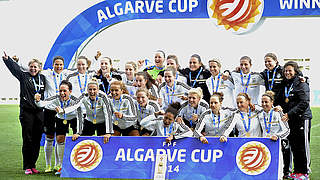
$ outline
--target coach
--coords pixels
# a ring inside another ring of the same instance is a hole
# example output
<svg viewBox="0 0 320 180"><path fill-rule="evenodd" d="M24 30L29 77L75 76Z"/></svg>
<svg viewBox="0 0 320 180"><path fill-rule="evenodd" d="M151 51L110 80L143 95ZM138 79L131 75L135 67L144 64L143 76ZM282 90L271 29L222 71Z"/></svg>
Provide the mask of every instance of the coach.
<svg viewBox="0 0 320 180"><path fill-rule="evenodd" d="M40 94L43 100L44 95L45 83L45 77L39 73L41 69L41 62L35 59L31 60L28 64L29 70L26 72L21 71L19 66L8 56L5 53L3 57L2 57L5 64L11 73L19 80L20 84L20 113L19 117L22 129L23 144L22 148L23 160L23 169L25 170L25 174L39 173L39 171L35 169L36 165L35 165L39 155L40 145L40 141L42 136L43 130L43 109L37 107L34 101L35 94Z"/></svg>

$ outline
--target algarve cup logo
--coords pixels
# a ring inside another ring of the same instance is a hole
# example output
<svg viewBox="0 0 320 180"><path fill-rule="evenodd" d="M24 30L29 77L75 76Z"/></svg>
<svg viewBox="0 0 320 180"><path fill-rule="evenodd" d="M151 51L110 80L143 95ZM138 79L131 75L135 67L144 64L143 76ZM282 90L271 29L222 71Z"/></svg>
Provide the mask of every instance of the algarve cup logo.
<svg viewBox="0 0 320 180"><path fill-rule="evenodd" d="M217 26L224 29L228 31L232 31L233 33L238 34L244 33L250 31L258 23L261 18L263 12L264 4L264 0L208 0L208 9L209 17L213 18Z"/></svg>
<svg viewBox="0 0 320 180"><path fill-rule="evenodd" d="M92 140L86 140L79 142L72 150L70 158L71 163L73 167L79 171L85 172L90 171L97 167L100 163L102 159L103 153L101 146L96 142Z"/></svg>
<svg viewBox="0 0 320 180"><path fill-rule="evenodd" d="M271 160L271 154L268 148L263 144L259 142L255 141L250 141L240 147L237 153L236 160L238 168L244 173L250 175L258 175L262 173L269 167Z"/></svg>

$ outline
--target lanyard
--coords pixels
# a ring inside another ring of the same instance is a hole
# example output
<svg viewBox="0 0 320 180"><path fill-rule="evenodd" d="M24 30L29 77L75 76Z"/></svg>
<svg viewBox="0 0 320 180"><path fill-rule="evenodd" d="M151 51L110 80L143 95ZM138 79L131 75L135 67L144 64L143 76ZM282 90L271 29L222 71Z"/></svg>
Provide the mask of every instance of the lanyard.
<svg viewBox="0 0 320 180"><path fill-rule="evenodd" d="M245 87L245 90L242 91L245 93L247 93L249 84L251 78L251 74L250 72L247 80L246 85L244 85L244 82L243 77L244 79L242 71L240 71L241 79L242 86Z"/></svg>
<svg viewBox="0 0 320 180"><path fill-rule="evenodd" d="M192 117L193 114L197 114L198 110L198 106L197 108L194 108L193 112L190 116L189 120L190 124L190 128L191 127L193 126ZM188 106L191 108L192 108L190 105ZM195 112L194 113L194 111L195 111Z"/></svg>
<svg viewBox="0 0 320 180"><path fill-rule="evenodd" d="M144 119L145 118L145 114L144 114L140 104L139 104L138 108L139 106L140 116L140 120Z"/></svg>
<svg viewBox="0 0 320 180"><path fill-rule="evenodd" d="M38 78L39 82L38 87L35 81L35 79L33 76L32 78L35 89L35 92L38 93L40 92L41 86L40 88L41 83L41 79L39 74L38 73Z"/></svg>
<svg viewBox="0 0 320 180"><path fill-rule="evenodd" d="M197 81L197 80L199 77L203 69L202 67L201 67L192 85L192 89L194 87ZM189 77L190 83L191 85L191 72L189 72Z"/></svg>
<svg viewBox="0 0 320 180"><path fill-rule="evenodd" d="M102 75L100 75L102 87L103 87L103 91L108 95L110 93L109 90L110 92L110 87L111 85L109 81L108 80L107 78L108 85L108 89L106 90L104 83L102 80ZM110 72L110 76L112 79L112 72Z"/></svg>
<svg viewBox="0 0 320 180"><path fill-rule="evenodd" d="M169 128L169 136L172 132L173 126L173 124L172 122ZM166 127L164 127L164 136L167 136Z"/></svg>
<svg viewBox="0 0 320 180"><path fill-rule="evenodd" d="M170 97L168 85L166 85L166 91L168 99L168 105L172 103L173 101L172 102L175 91L176 85L176 81L174 81L174 84L173 89L171 95L171 100Z"/></svg>
<svg viewBox="0 0 320 180"><path fill-rule="evenodd" d="M53 72L53 76L56 90L57 95L59 92L59 88L58 87L62 81L62 74L60 74L60 81L61 82L57 83L56 75L54 71Z"/></svg>
<svg viewBox="0 0 320 180"><path fill-rule="evenodd" d="M89 97L91 103L91 107L93 110L93 120L96 120L97 108L96 108L98 101L98 96L96 96L95 101L92 101L91 100ZM92 103L94 102L94 104Z"/></svg>
<svg viewBox="0 0 320 180"><path fill-rule="evenodd" d="M213 112L211 113L212 115L213 123L213 127L215 131L215 134L217 134L216 131L217 133L217 129L219 129L220 123L220 114L218 117L218 128L215 128L216 125L215 116Z"/></svg>
<svg viewBox="0 0 320 180"><path fill-rule="evenodd" d="M269 134L271 129L271 125L273 113L273 110L271 110L269 119L268 124L267 126L267 120L264 112L263 116L264 114L264 122L267 134Z"/></svg>
<svg viewBox="0 0 320 180"><path fill-rule="evenodd" d="M269 82L269 72L270 72L268 69L267 74L268 84L269 90L272 90L274 83L274 81L276 73L278 66L274 69L274 70L272 78L272 81L270 85Z"/></svg>
<svg viewBox="0 0 320 180"><path fill-rule="evenodd" d="M213 94L214 92L218 92L219 86L221 75L221 73L219 73L217 82L216 86L216 90L214 91L214 81L213 77L211 77L212 85L212 90Z"/></svg>
<svg viewBox="0 0 320 180"><path fill-rule="evenodd" d="M63 110L64 106L64 102L60 100L60 106ZM68 107L70 103L70 97L68 101L67 100L67 105L64 107ZM66 119L66 115L64 112L64 119Z"/></svg>
<svg viewBox="0 0 320 180"><path fill-rule="evenodd" d="M293 83L292 83L289 89L289 91L287 87L285 87L285 97L288 98L290 94L290 93L293 89Z"/></svg>
<svg viewBox="0 0 320 180"><path fill-rule="evenodd" d="M79 73L80 74L79 72L78 74L78 81L80 89L81 95L84 91L85 92L86 87L87 83L87 73L86 71L85 78L85 83L83 89L82 87L80 77Z"/></svg>
<svg viewBox="0 0 320 180"><path fill-rule="evenodd" d="M248 132L250 131L251 121L251 108L249 108L248 121L248 126L247 128L246 123L244 119L244 116L240 110L240 113L241 117L244 125L245 131Z"/></svg>
<svg viewBox="0 0 320 180"><path fill-rule="evenodd" d="M116 112L120 112L120 110L122 102L122 97L120 97L119 102L118 111ZM113 104L115 107L115 99L113 99ZM116 120L118 119L117 117Z"/></svg>

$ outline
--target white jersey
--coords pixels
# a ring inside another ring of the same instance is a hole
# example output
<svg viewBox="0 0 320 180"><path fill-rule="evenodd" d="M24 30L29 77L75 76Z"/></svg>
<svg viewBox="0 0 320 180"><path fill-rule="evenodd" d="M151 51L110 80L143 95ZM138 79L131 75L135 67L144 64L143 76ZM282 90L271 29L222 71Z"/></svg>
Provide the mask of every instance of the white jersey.
<svg viewBox="0 0 320 180"><path fill-rule="evenodd" d="M146 118L148 116L152 115L156 112L160 111L160 107L158 103L155 101L150 100L146 103L148 104L144 107L140 106L140 104L136 101L135 100L135 105L137 113L137 117L138 123L140 123L142 119Z"/></svg>
<svg viewBox="0 0 320 180"><path fill-rule="evenodd" d="M212 76L205 81L211 96L213 93L214 92L222 92L224 95L223 106L226 107L235 108L236 106L234 95L234 85L230 80L226 80L226 81L222 79L222 75L218 75L214 77Z"/></svg>
<svg viewBox="0 0 320 180"><path fill-rule="evenodd" d="M188 91L191 89L187 84L177 81L175 81L173 86L171 87L170 87L165 83L167 82L162 83L159 87L159 93L160 97L162 100L162 109L165 110L168 108L168 105L174 102L178 102L181 103L182 101L182 99L178 97L181 96L186 96L188 95Z"/></svg>
<svg viewBox="0 0 320 180"><path fill-rule="evenodd" d="M283 139L287 137L289 135L290 131L289 127L287 122L283 122L281 119L282 117L281 113L270 110L268 113L264 111L260 112L258 116L260 124L262 128L262 137L272 137L270 136L275 135L279 138ZM270 122L270 116L272 112L272 117Z"/></svg>
<svg viewBox="0 0 320 180"><path fill-rule="evenodd" d="M226 121L227 122L233 119L234 114L234 110L228 108L224 108L219 111L220 115L215 115L212 111L211 109L206 110L204 113L202 113L200 117L194 132L194 137L199 138L203 136L202 132L204 129L205 135L206 136L221 136L225 130L227 125Z"/></svg>
<svg viewBox="0 0 320 180"><path fill-rule="evenodd" d="M255 104L261 104L259 100L261 99L261 95L260 92L264 92L265 90L264 84L265 84L263 77L258 73L251 72L247 74L243 74L243 76L241 76L241 73L233 72L231 72L231 82L233 82L235 87L234 94L235 100L239 93L244 92L248 93L252 100L252 103ZM248 81L249 78L249 83ZM259 89L262 88L261 90Z"/></svg>
<svg viewBox="0 0 320 180"><path fill-rule="evenodd" d="M101 91L100 90L94 101L92 101L87 93L82 94L78 99L76 103L64 109L64 112L67 113L74 111L76 109L80 108L81 104L86 110L86 120L96 124L105 123L106 127L106 133L110 134L113 133L113 128L111 119L111 112L110 103L107 97L106 98L106 94ZM83 127L83 122L82 118L84 113L81 109L81 114L79 115L77 119L78 119L79 123L82 123L81 127ZM80 129L77 130L80 131Z"/></svg>
<svg viewBox="0 0 320 180"><path fill-rule="evenodd" d="M226 125L227 129L224 131L223 135L227 137L228 137L232 130L235 128L239 131L239 133L238 137L262 137L262 129L259 121L258 114L261 112L257 110L251 112L250 119L247 117L249 117L249 113L241 112L239 110L237 111L236 111L234 116L232 120L225 122L227 123ZM242 114L244 118L242 118L241 114Z"/></svg>
<svg viewBox="0 0 320 180"><path fill-rule="evenodd" d="M124 82L126 86L133 86L134 80L135 79L131 80L128 79L126 74L124 73L121 74L122 82Z"/></svg>
<svg viewBox="0 0 320 180"><path fill-rule="evenodd" d="M156 135L157 136L161 136L168 137L171 135L173 135L175 139L178 139L186 137L192 137L192 132L189 127L182 123L173 122L169 127L165 127L163 122L164 116L159 116L157 119L154 115L150 115L142 120L140 124L147 129L151 131L155 131Z"/></svg>
<svg viewBox="0 0 320 180"><path fill-rule="evenodd" d="M40 71L42 72L40 73L44 75L46 80L45 83L46 83L44 95L46 99L47 98L59 94L59 86L62 80L66 80L67 77L72 71L65 69L59 74L55 72L55 71L51 69L47 69L47 70Z"/></svg>
<svg viewBox="0 0 320 180"><path fill-rule="evenodd" d="M198 121L197 122L193 122L192 119L192 115L194 114L198 115L198 117L209 108L209 104L204 100L202 98L199 102L198 106L195 108L190 106L190 103L189 105L188 101L183 102L180 109L179 108L178 117L183 117L183 120L188 122L188 126L191 127L195 127L195 126Z"/></svg>
<svg viewBox="0 0 320 180"><path fill-rule="evenodd" d="M87 92L87 88L88 84L95 74L95 71L86 71L86 73L82 74L76 71L68 75L66 80L70 82L72 85L72 95L74 95L76 97L80 97L82 94Z"/></svg>
<svg viewBox="0 0 320 180"><path fill-rule="evenodd" d="M121 129L125 129L131 126L136 126L137 124L137 114L133 98L130 96L126 94L122 94L119 100L111 99L110 100L111 107L112 113L112 122L116 125ZM123 115L122 119L117 118L114 114L114 112L121 112Z"/></svg>

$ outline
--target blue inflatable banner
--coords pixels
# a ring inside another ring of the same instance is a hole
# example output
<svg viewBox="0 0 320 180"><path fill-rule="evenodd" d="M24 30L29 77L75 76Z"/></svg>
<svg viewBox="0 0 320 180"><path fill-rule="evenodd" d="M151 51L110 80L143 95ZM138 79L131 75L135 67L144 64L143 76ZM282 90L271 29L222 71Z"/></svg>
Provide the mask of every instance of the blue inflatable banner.
<svg viewBox="0 0 320 180"><path fill-rule="evenodd" d="M274 142L266 138L229 138L226 143L219 142L219 138L211 137L208 138L209 144L202 144L198 139L190 138L175 140L169 144L166 143L164 137L111 137L110 142L106 144L103 143L103 137L81 137L76 141L72 141L71 137L67 137L66 142L63 163L62 173L61 177L96 178L112 178L135 179L162 179L170 179L225 180L274 180L278 179L279 155L280 146L279 141Z"/></svg>
<svg viewBox="0 0 320 180"><path fill-rule="evenodd" d="M84 41L85 42L92 35L105 27L109 27L117 23L137 19L175 19L198 18L209 18L216 23L217 27L238 34L250 32L255 28L257 24L261 23L264 17L295 16L320 16L320 0L270 0L266 1L262 0L176 0L170 0L166 1L162 0L108 0L99 3L89 8L77 16L65 27L56 40L51 49L44 65L44 69L52 68L52 60L54 56L62 56L65 60L65 68L67 68L75 53Z"/></svg>

